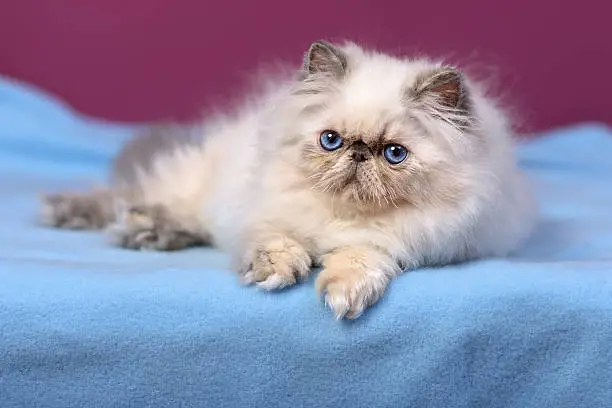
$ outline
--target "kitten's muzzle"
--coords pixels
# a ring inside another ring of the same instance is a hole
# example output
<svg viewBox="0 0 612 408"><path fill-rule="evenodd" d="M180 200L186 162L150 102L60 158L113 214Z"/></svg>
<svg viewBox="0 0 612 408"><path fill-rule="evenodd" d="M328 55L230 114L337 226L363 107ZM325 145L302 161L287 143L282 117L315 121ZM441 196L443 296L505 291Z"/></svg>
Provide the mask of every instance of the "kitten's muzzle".
<svg viewBox="0 0 612 408"><path fill-rule="evenodd" d="M353 161L358 162L363 162L367 160L371 157L371 153L369 147L365 143L361 142L355 142L351 147L352 152L351 153L351 157Z"/></svg>

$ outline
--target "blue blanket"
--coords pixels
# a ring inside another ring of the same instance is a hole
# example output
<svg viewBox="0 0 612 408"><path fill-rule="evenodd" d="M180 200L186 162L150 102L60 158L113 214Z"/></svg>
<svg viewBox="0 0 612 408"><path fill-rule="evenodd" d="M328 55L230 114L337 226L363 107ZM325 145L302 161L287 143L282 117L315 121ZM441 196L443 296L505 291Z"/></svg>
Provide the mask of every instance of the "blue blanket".
<svg viewBox="0 0 612 408"><path fill-rule="evenodd" d="M110 247L102 235L42 229L33 224L38 192L102 182L107 164L131 130L127 126L104 124L82 118L54 99L35 90L3 80L0 89L0 407L313 407L612 407L612 131L601 125L582 125L549 133L520 147L521 162L536 186L543 209L538 230L529 245L517 257L411 272L395 280L383 301L355 322L336 322L315 295L312 280L282 293L270 294L239 286L223 254L207 248L174 253L133 252Z"/></svg>

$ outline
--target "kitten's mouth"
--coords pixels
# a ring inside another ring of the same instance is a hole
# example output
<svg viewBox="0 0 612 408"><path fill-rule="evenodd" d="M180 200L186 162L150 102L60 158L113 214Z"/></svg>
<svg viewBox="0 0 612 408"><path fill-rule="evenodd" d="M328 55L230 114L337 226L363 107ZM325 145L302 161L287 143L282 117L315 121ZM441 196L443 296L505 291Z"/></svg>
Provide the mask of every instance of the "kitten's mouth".
<svg viewBox="0 0 612 408"><path fill-rule="evenodd" d="M344 181L343 186L344 188L350 186L348 185L354 184L359 182L357 174L358 170L359 164L353 161L350 167L347 171L347 174Z"/></svg>
<svg viewBox="0 0 612 408"><path fill-rule="evenodd" d="M323 190L331 192L337 197L340 196L349 202L362 206L369 207L371 203L382 203L387 201L384 197L380 196L380 191L376 188L378 180L377 176L372 168L364 164L364 162L350 161L344 169L341 176L334 179L328 179L327 188L322 186Z"/></svg>
<svg viewBox="0 0 612 408"><path fill-rule="evenodd" d="M357 195L361 197L367 196L367 194L363 195L367 189L368 183L369 178L367 172L362 168L360 172L360 167L359 163L353 163L349 171L346 172L346 176L341 185L342 185L341 189L351 193L351 195L355 195L358 191Z"/></svg>

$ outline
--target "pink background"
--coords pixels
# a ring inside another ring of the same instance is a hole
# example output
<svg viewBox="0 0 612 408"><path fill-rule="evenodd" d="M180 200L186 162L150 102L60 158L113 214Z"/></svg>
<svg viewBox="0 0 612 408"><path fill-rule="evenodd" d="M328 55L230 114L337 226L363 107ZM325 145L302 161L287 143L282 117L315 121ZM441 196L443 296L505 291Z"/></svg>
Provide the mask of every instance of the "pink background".
<svg viewBox="0 0 612 408"><path fill-rule="evenodd" d="M348 38L389 51L405 54L423 52L435 56L448 56L453 61L466 66L493 82L529 131L581 121L612 121L612 3L604 0L561 2L530 0L497 2L490 0L440 1L380 0L325 1L175 0L1 0L0 5L0 73L36 84L64 98L77 109L88 114L115 120L132 121L193 117L203 107L223 101L244 87L252 70L260 63L276 58L298 62L310 42L318 38L339 39Z"/></svg>

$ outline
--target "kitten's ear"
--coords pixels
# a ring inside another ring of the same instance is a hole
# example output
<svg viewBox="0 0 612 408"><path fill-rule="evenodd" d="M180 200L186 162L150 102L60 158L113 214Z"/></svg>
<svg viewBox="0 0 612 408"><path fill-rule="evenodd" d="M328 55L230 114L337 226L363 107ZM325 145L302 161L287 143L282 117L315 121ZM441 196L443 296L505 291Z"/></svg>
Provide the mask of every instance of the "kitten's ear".
<svg viewBox="0 0 612 408"><path fill-rule="evenodd" d="M470 103L463 75L456 69L452 67L442 67L436 69L427 71L419 76L411 92L411 96L417 101L426 105L435 110L438 115L459 125L464 126L466 121L470 116Z"/></svg>
<svg viewBox="0 0 612 408"><path fill-rule="evenodd" d="M347 64L347 60L346 55L342 51L326 41L315 41L309 48L304 58L303 70L308 74L325 74L332 75L338 78L342 77L345 73Z"/></svg>

